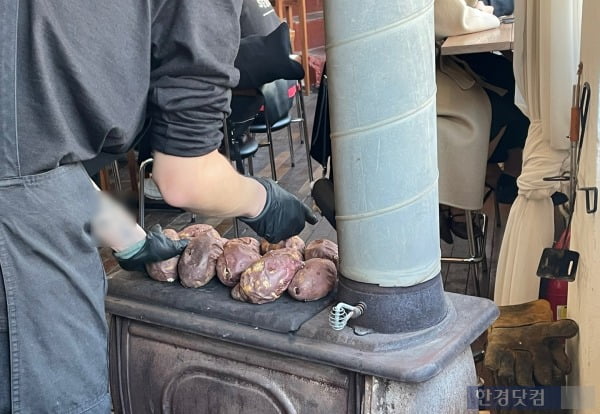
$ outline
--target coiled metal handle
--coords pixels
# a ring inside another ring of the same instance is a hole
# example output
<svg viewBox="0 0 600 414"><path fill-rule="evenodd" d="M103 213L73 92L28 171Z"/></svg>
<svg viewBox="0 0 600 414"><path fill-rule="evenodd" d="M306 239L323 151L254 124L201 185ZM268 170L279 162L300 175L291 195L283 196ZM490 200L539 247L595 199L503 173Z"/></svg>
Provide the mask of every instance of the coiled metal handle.
<svg viewBox="0 0 600 414"><path fill-rule="evenodd" d="M366 304L360 302L355 306L349 305L345 303L341 302L336 305L332 307L329 316L329 324L332 329L337 330L342 330L347 324L350 319L356 318L362 315L366 308Z"/></svg>

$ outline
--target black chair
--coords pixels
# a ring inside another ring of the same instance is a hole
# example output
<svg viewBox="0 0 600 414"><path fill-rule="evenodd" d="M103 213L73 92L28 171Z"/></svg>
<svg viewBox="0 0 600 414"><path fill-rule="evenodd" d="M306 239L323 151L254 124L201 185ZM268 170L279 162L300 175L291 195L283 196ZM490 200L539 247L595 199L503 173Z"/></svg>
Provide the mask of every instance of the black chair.
<svg viewBox="0 0 600 414"><path fill-rule="evenodd" d="M232 110L224 125L224 136L229 138L224 140L224 147L227 157L233 162L235 162L237 171L241 174L246 174L244 163L245 159L248 164L248 174L253 175L253 169L252 156L256 153L259 148L258 142L248 132L249 127L252 125L261 107L264 103L264 97L256 90L233 90L231 105Z"/></svg>
<svg viewBox="0 0 600 414"><path fill-rule="evenodd" d="M277 182L277 176L274 153L272 133L287 128L291 162L292 167L295 166L292 131L290 126L294 123L299 123L301 139L305 145L308 169L309 181L313 181L312 165L310 157L310 143L308 139L306 116L302 93L302 89L298 81L290 81L281 79L262 86L260 92L264 99L264 105L263 110L258 116L248 130L252 139L257 134L266 134L267 138L266 142L259 144L259 147L268 147L272 179ZM296 100L297 112L297 118L290 117L290 111L294 104Z"/></svg>

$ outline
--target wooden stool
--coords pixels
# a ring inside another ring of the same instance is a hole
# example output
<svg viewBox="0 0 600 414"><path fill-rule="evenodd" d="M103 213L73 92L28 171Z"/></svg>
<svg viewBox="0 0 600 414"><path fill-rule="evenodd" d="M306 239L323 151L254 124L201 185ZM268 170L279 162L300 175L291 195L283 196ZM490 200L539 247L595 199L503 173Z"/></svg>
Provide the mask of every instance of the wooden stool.
<svg viewBox="0 0 600 414"><path fill-rule="evenodd" d="M115 190L120 192L122 190L117 161L115 160L110 165L103 168L98 172L100 183L99 184L100 190L109 192ZM137 160L136 159L135 152L132 150L127 153L128 170L130 181L130 186L131 190L134 194L138 194ZM112 170L114 185L115 189L111 184L109 169Z"/></svg>
<svg viewBox="0 0 600 414"><path fill-rule="evenodd" d="M299 18L299 31L301 43L301 51L302 65L305 71L304 86L304 91L305 95L309 95L311 86L310 79L309 53L308 48L308 37L306 15L306 4L305 0L271 0L276 12L280 19L285 19L289 25L292 48L293 49L295 36L294 23L294 11L296 12Z"/></svg>

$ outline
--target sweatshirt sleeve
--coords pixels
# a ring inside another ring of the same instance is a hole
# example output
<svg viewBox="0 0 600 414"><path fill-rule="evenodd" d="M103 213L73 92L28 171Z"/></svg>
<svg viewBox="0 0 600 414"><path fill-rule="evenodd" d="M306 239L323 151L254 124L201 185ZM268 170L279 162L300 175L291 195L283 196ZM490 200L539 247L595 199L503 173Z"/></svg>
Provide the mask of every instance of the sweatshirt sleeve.
<svg viewBox="0 0 600 414"><path fill-rule="evenodd" d="M151 39L151 75L148 112L152 121L148 134L153 149L169 155L189 157L204 155L219 147L222 140L222 121L230 112L231 89L237 85L239 74L233 65L239 47L240 35L239 20L242 0L156 0L152 6L153 21Z"/></svg>

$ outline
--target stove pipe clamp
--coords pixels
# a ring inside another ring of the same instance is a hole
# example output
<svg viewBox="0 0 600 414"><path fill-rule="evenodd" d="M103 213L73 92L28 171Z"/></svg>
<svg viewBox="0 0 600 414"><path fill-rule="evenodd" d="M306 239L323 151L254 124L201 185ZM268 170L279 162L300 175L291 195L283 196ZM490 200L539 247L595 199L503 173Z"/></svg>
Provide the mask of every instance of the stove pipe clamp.
<svg viewBox="0 0 600 414"><path fill-rule="evenodd" d="M336 305L332 307L329 316L329 324L331 328L337 331L342 330L346 326L348 321L363 315L366 309L366 303L360 302L355 306L349 305L345 303L341 302Z"/></svg>

